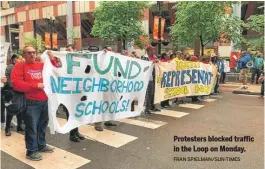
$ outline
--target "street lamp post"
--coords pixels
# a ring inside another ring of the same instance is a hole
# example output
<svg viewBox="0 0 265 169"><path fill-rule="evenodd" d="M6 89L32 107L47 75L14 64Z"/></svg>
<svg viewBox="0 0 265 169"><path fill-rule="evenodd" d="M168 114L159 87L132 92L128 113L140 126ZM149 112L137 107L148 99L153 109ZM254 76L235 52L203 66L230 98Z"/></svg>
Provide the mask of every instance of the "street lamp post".
<svg viewBox="0 0 265 169"><path fill-rule="evenodd" d="M159 12L158 16L159 15L158 33L158 54L161 54L161 23L162 13L161 8L163 5L163 1L158 1L157 4Z"/></svg>
<svg viewBox="0 0 265 169"><path fill-rule="evenodd" d="M161 21L163 17L162 16L162 9L161 9L163 5L163 1L157 1L158 13L159 18L158 27L158 38L157 42L154 41L150 44L153 46L159 45L158 46L158 55L162 54L161 53L161 46L162 48L161 44L164 44L162 45L166 46L170 43L169 42L164 40L162 41L161 33L162 35L161 28Z"/></svg>
<svg viewBox="0 0 265 169"><path fill-rule="evenodd" d="M46 19L48 19L48 23L50 30L50 38L51 50L53 50L53 44L52 37L53 29L55 18L53 15L52 17L48 18Z"/></svg>

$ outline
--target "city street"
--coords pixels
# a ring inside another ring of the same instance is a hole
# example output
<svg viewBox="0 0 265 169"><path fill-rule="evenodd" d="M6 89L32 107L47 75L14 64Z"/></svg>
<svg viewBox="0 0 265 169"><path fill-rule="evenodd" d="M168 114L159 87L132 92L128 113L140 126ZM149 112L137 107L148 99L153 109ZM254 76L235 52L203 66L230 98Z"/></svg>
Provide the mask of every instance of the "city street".
<svg viewBox="0 0 265 169"><path fill-rule="evenodd" d="M1 154L1 168L12 169L27 169L32 168L45 169L49 168L64 169L76 168L85 169L144 169L148 168L161 169L179 168L184 169L243 169L262 169L264 164L264 146L263 142L264 132L264 100L253 96L232 94L231 88L235 89L237 86L234 87L222 85L220 94L209 98L197 104L181 104L181 106L164 110L160 113L149 116L142 115L141 117L122 120L116 127L110 127L102 132L95 131L94 128L88 125L80 128L80 133L86 135L87 139L79 143L74 143L69 141L69 135L55 134L57 135L47 135L48 143L56 148L54 153L48 155L44 155L43 160L39 162L33 162L25 158L25 150L24 137L12 130L12 137L5 137L3 128L1 132L2 137ZM254 142L174 142L174 136L185 137L204 137L213 136L217 137L244 136L249 136L254 137ZM235 152L173 152L174 145L177 146L205 147L225 145L229 147L239 146L245 148L245 153ZM179 161L174 161L174 157L240 157L240 161ZM61 119L66 117L60 113Z"/></svg>

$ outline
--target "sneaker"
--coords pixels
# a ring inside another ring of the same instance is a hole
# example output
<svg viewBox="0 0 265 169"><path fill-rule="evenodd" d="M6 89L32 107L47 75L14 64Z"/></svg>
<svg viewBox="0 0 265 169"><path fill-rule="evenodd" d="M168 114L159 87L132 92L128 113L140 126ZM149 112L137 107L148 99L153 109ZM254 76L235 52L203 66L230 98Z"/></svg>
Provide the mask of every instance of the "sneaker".
<svg viewBox="0 0 265 169"><path fill-rule="evenodd" d="M71 136L70 134L69 140L73 142L80 142L80 139L76 136L78 135L73 135Z"/></svg>
<svg viewBox="0 0 265 169"><path fill-rule="evenodd" d="M76 136L81 140L85 140L85 137L83 135L78 132L77 131Z"/></svg>
<svg viewBox="0 0 265 169"><path fill-rule="evenodd" d="M42 160L42 157L40 153L38 152L34 152L28 155L26 155L26 158L31 160L34 161L38 161Z"/></svg>
<svg viewBox="0 0 265 169"><path fill-rule="evenodd" d="M10 128L5 128L5 135L7 136L11 136L11 133Z"/></svg>
<svg viewBox="0 0 265 169"><path fill-rule="evenodd" d="M102 126L96 126L94 127L96 131L103 131L103 130Z"/></svg>
<svg viewBox="0 0 265 169"><path fill-rule="evenodd" d="M47 145L45 147L39 150L39 152L51 153L55 151L53 150L56 149Z"/></svg>
<svg viewBox="0 0 265 169"><path fill-rule="evenodd" d="M151 115L152 114L150 110L146 110L143 112L147 115Z"/></svg>
<svg viewBox="0 0 265 169"><path fill-rule="evenodd" d="M104 123L104 125L109 126L117 126L117 125L109 121L108 121Z"/></svg>

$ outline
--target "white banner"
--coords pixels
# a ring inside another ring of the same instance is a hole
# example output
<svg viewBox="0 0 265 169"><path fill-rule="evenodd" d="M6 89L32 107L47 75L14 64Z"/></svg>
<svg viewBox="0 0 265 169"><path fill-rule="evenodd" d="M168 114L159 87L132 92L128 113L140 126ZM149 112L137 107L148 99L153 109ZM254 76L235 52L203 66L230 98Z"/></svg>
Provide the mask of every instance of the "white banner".
<svg viewBox="0 0 265 169"><path fill-rule="evenodd" d="M189 96L204 95L209 95L211 91L214 81L215 76L216 77L217 72L217 68L209 64L204 64L199 62L181 61L173 60L169 63L165 62L161 62L155 65L156 72L155 95L155 103L159 103L162 101L179 97Z"/></svg>
<svg viewBox="0 0 265 169"><path fill-rule="evenodd" d="M0 56L1 72L1 78L4 77L5 77L5 72L7 64L7 57L8 49L10 45L10 43L6 42L0 42L0 50L1 48L0 52ZM3 83L1 83L1 87L3 87Z"/></svg>
<svg viewBox="0 0 265 169"><path fill-rule="evenodd" d="M55 67L48 58L47 52L44 52L43 57L46 58L45 61L43 73L44 88L49 100L49 113L51 132L56 131L60 133L66 133L79 126L103 121L114 120L131 117L138 116L141 114L145 98L146 90L151 72L153 69L152 63L124 56L111 52L106 53L101 51L102 52L93 52L84 54L80 53L52 52L54 56L60 59L61 63L61 67ZM58 123L56 116L56 112L60 103L66 106L70 114L68 122L62 126ZM131 112L131 104L133 100L138 100L138 108L133 112Z"/></svg>

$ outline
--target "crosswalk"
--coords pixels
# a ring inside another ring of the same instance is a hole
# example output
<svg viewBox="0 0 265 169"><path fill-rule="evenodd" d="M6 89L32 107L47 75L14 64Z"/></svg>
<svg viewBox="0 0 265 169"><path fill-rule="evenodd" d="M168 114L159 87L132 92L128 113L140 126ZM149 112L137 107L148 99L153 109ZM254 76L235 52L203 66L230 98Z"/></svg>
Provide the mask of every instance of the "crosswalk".
<svg viewBox="0 0 265 169"><path fill-rule="evenodd" d="M2 151L22 162L34 168L41 169L47 168L47 164L49 164L49 168L53 169L73 169L78 168L87 164L91 162L91 160L85 158L63 149L50 145L56 148L54 153L48 154L43 154L43 160L37 162L31 161L25 158L25 148L24 135L12 131L12 136L6 137L3 129L1 132L1 151ZM148 130L156 130L168 124L167 120L159 121L152 119L152 117L157 116L162 116L166 118L174 118L179 119L189 115L189 109L197 110L205 106L210 103L215 102L219 98L208 98L203 101L202 104L182 104L178 106L181 107L181 111L168 110L164 109L160 112L154 112L152 116L144 117L144 116L125 119L118 120L119 124L117 127L122 127L121 124L140 127L144 128ZM96 142L99 144L104 144L113 148L117 149L138 139L138 137L127 134L123 131L123 133L114 131L113 130L105 129L101 132L96 131L92 125L85 125L80 127L79 126L79 130L85 137L85 138ZM61 118L57 118L60 125L62 126L67 121Z"/></svg>

